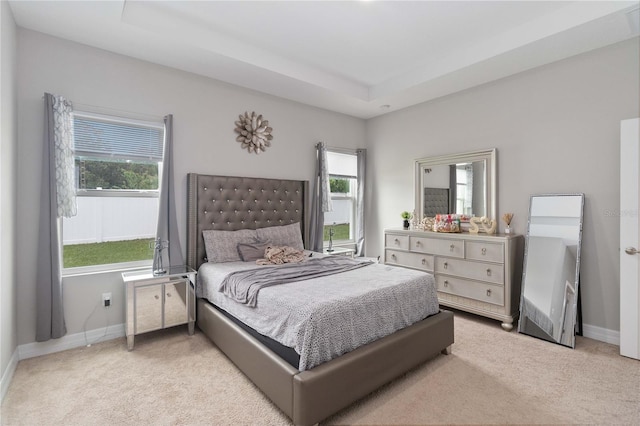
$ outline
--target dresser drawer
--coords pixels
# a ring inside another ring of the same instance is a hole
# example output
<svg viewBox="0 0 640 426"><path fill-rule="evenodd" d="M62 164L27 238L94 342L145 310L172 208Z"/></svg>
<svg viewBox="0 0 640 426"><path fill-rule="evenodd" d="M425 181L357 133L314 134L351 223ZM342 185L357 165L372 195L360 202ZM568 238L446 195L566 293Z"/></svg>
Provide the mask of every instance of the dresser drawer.
<svg viewBox="0 0 640 426"><path fill-rule="evenodd" d="M504 306L504 287L480 282L467 280L459 278L441 275L435 275L436 283L438 291L497 305Z"/></svg>
<svg viewBox="0 0 640 426"><path fill-rule="evenodd" d="M465 251L467 259L500 263L504 263L504 244L500 243L465 241Z"/></svg>
<svg viewBox="0 0 640 426"><path fill-rule="evenodd" d="M463 258L464 256L464 240L459 240L436 238L410 236L409 241L409 249L414 252L419 252Z"/></svg>
<svg viewBox="0 0 640 426"><path fill-rule="evenodd" d="M444 274L451 275L477 280L485 281L501 285L504 284L504 265L483 263L450 258L437 257L435 261L435 272Z"/></svg>
<svg viewBox="0 0 640 426"><path fill-rule="evenodd" d="M386 249L385 254L385 264L395 264L423 270L429 272L433 272L434 268L434 257L430 255L418 253L406 252Z"/></svg>
<svg viewBox="0 0 640 426"><path fill-rule="evenodd" d="M385 247L405 250L409 250L409 235L385 234Z"/></svg>

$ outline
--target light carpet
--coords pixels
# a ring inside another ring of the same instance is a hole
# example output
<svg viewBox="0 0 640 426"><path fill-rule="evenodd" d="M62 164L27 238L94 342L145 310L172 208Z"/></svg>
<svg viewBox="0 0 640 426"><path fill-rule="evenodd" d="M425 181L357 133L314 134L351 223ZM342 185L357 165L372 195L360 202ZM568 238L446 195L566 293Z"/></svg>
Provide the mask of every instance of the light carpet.
<svg viewBox="0 0 640 426"><path fill-rule="evenodd" d="M513 332L507 333L501 329L499 322L464 313L455 312L455 342L451 356L439 355L322 422L327 425L340 424L367 425L382 424L640 424L640 361L621 357L617 346L579 337L574 350ZM136 337L135 350L128 352L124 338L45 356L20 361L1 409L1 425L286 425L291 422L197 329L195 336L188 336L184 326Z"/></svg>

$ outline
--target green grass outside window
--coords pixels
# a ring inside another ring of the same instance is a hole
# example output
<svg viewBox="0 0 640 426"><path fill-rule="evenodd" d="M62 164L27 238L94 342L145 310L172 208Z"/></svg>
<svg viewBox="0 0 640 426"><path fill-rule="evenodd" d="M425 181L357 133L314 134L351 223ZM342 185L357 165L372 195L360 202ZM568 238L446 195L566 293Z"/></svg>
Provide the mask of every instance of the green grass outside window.
<svg viewBox="0 0 640 426"><path fill-rule="evenodd" d="M69 268L94 265L110 264L153 259L153 250L149 245L154 239L138 239L136 240L128 240L97 243L65 245L63 249L63 264L64 268Z"/></svg>
<svg viewBox="0 0 640 426"><path fill-rule="evenodd" d="M149 245L154 239L138 239L134 240L130 240L96 243L65 245L63 249L63 264L64 268L70 268L95 265L111 264L144 260L149 260L153 258L153 250ZM349 224L338 224L333 226L334 232L333 241L348 240L350 231ZM324 226L324 241L329 241L329 233L330 225Z"/></svg>

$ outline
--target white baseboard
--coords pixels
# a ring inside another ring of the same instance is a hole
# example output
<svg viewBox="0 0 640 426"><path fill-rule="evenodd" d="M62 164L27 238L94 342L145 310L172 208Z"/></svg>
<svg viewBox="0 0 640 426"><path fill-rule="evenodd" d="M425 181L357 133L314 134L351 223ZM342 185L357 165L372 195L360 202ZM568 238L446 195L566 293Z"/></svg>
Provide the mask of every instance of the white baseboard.
<svg viewBox="0 0 640 426"><path fill-rule="evenodd" d="M619 346L620 344L620 333L619 331L607 329L587 324L583 324L583 336L589 338L607 343L612 344Z"/></svg>
<svg viewBox="0 0 640 426"><path fill-rule="evenodd" d="M44 342L34 342L18 346L19 359L21 360L62 351L74 348L88 345L125 336L125 323L92 330L71 335L66 335L58 339L54 339Z"/></svg>
<svg viewBox="0 0 640 426"><path fill-rule="evenodd" d="M17 347L12 355L8 365L4 372L0 381L0 403L3 401L8 389L18 364L18 352Z"/></svg>

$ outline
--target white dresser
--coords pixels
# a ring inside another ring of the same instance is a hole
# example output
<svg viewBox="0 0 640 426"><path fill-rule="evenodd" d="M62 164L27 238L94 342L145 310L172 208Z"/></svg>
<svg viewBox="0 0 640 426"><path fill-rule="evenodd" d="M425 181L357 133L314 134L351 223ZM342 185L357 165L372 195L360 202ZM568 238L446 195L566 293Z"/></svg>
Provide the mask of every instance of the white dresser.
<svg viewBox="0 0 640 426"><path fill-rule="evenodd" d="M509 332L513 328L513 321L518 318L521 286L524 239L521 235L496 235L461 233L457 234L430 232L411 230L390 229L385 231L385 263L434 273L440 304L502 321L502 327Z"/></svg>

